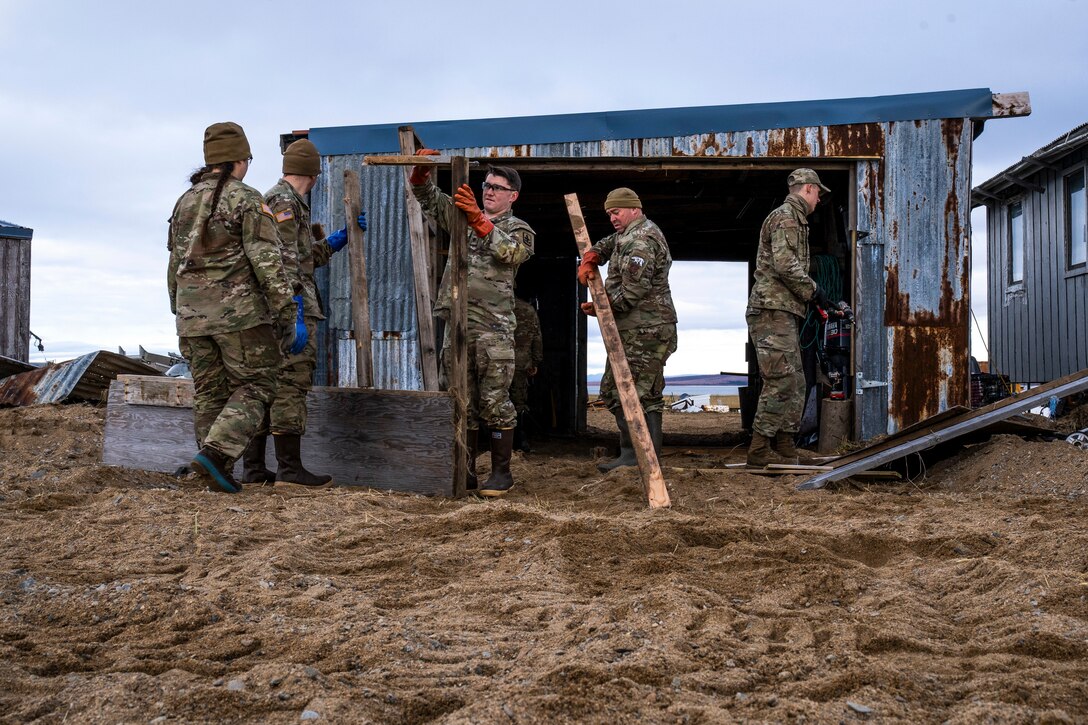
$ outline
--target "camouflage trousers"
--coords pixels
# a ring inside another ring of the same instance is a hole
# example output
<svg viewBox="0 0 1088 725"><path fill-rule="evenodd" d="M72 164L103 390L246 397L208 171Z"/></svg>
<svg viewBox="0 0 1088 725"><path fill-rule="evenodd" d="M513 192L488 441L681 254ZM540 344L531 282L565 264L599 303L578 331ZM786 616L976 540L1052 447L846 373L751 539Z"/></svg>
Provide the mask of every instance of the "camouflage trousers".
<svg viewBox="0 0 1088 725"><path fill-rule="evenodd" d="M306 317L305 322L308 334L308 343L298 355L287 355L283 357L277 375L277 385L275 397L270 407L269 418L260 433L266 434L270 431L275 434L292 434L301 435L305 433L307 417L306 396L313 386L313 377L316 366L317 343L316 338L317 318Z"/></svg>
<svg viewBox="0 0 1088 725"><path fill-rule="evenodd" d="M797 433L804 409L806 388L800 350L799 327L800 317L783 310L750 308L746 314L749 333L755 348L762 384L753 426L754 432L772 438L777 432Z"/></svg>
<svg viewBox="0 0 1088 725"><path fill-rule="evenodd" d="M509 429L514 427L516 422L516 410L510 398L509 391L514 374L514 339L512 334L493 332L470 332L467 341L467 371L468 385L466 406L467 410L467 428L478 429L480 422L492 429ZM442 386L448 388L450 354L449 345L449 327L447 326L441 354L442 360Z"/></svg>
<svg viewBox="0 0 1088 725"><path fill-rule="evenodd" d="M511 401L518 415L529 410L528 400L529 390L529 376L524 368L515 369L509 392Z"/></svg>
<svg viewBox="0 0 1088 725"><path fill-rule="evenodd" d="M189 363L194 383L194 425L198 447L211 446L232 460L237 459L261 427L269 404L275 395L277 370L282 356L277 338L271 325L261 325L250 329L216 335L179 338L180 351Z"/></svg>
<svg viewBox="0 0 1088 725"><path fill-rule="evenodd" d="M663 371L667 360L677 347L677 335L675 323L619 331L625 354L642 408L646 413L662 411L664 407L662 394L665 386ZM600 396L614 413L622 408L611 365L609 360L600 384Z"/></svg>

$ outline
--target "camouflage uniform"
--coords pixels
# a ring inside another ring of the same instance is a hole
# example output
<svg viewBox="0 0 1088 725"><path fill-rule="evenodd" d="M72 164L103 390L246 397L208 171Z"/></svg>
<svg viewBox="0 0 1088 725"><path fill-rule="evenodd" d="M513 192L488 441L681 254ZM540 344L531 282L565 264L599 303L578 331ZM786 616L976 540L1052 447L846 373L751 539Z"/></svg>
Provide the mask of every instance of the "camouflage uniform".
<svg viewBox="0 0 1088 725"><path fill-rule="evenodd" d="M495 228L482 240L470 227L467 238L467 317L468 389L467 412L469 429L477 429L479 420L492 429L512 429L516 421L516 412L508 394L514 371L514 332L516 327L513 286L517 268L533 254L535 233L526 223L508 211L490 220ZM431 181L411 187L424 212L448 232L452 214L461 214L448 196ZM449 322L451 300L450 265L446 265L435 304L435 315ZM443 370L448 379L449 329L447 325L442 351Z"/></svg>
<svg viewBox="0 0 1088 725"><path fill-rule="evenodd" d="M195 386L194 419L198 446L209 445L232 460L238 458L261 425L275 390L275 374L282 355L273 324L290 318L293 310L292 290L282 264L274 222L258 191L231 177L225 184L215 210L208 208L220 175L209 172L180 197L171 216L167 246L169 250L168 283L171 311L175 314L180 350L189 362ZM202 223L211 214L205 239L201 239Z"/></svg>
<svg viewBox="0 0 1088 725"><path fill-rule="evenodd" d="M745 315L763 383L753 426L755 433L772 438L779 432L797 433L805 401L805 382L800 351L799 325L817 285L808 274L810 258L807 203L798 195L790 193L782 205L768 215L761 229L753 285Z"/></svg>
<svg viewBox="0 0 1088 725"><path fill-rule="evenodd" d="M618 330L641 404L646 413L663 411L664 369L667 359L677 348L676 315L668 279L672 258L665 238L659 227L644 216L635 219L621 232L617 232L597 242L593 248L610 267L605 282L605 289L616 320ZM621 408L610 362L606 368L600 387L600 395L614 413Z"/></svg>
<svg viewBox="0 0 1088 725"><path fill-rule="evenodd" d="M543 359L542 338L538 315L531 304L519 298L515 298L515 315L517 325L515 333L515 368L513 380L510 389L510 398L518 414L528 411L528 398L529 368L538 368Z"/></svg>
<svg viewBox="0 0 1088 725"><path fill-rule="evenodd" d="M279 370L277 392L270 410L270 433L304 435L307 418L306 398L313 385L313 375L316 367L317 341L316 337L317 321L324 319L314 277L314 269L326 265L334 252L325 240L315 241L312 231L308 204L286 180L281 180L266 193L264 198L272 213L279 236L284 267L292 281L301 285L305 312L305 322L309 338L306 346L298 355L285 355Z"/></svg>

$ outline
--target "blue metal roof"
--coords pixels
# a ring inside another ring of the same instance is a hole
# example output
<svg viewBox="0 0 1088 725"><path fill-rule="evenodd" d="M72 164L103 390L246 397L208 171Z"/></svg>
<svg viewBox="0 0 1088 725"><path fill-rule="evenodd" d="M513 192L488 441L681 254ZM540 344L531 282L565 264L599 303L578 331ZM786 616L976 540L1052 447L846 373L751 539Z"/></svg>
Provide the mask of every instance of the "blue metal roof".
<svg viewBox="0 0 1088 725"><path fill-rule="evenodd" d="M875 122L992 117L993 103L990 88L972 89L861 98L677 108L447 121L415 122L410 124L429 146L439 149L683 136L701 133L842 125ZM407 123L315 128L310 130L309 137L324 156L366 153L395 153L399 151L398 127Z"/></svg>
<svg viewBox="0 0 1088 725"><path fill-rule="evenodd" d="M33 230L1 220L0 221L0 237L15 239L31 239L33 235Z"/></svg>

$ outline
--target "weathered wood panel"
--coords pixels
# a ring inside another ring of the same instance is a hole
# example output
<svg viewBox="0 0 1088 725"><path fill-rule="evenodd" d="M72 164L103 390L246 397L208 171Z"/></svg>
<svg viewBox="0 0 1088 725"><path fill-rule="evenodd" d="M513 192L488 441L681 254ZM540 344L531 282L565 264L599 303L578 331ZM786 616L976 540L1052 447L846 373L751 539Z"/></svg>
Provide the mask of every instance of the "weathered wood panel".
<svg viewBox="0 0 1088 725"><path fill-rule="evenodd" d="M453 447L452 402L447 393L337 388L315 388L308 396L309 419L307 432L302 441L302 455L308 469L332 475L337 485L360 486L431 495L453 495ZM171 472L188 463L196 452L191 408L125 404L123 383L115 382L110 386L102 463L149 470ZM267 465L275 471L275 460L270 443Z"/></svg>

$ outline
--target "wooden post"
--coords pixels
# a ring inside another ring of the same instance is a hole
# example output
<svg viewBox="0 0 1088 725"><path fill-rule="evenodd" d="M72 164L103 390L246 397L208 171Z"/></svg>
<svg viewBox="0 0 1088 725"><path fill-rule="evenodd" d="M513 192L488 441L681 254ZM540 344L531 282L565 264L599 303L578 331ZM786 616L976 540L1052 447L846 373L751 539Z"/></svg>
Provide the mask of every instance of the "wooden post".
<svg viewBox="0 0 1088 725"><path fill-rule="evenodd" d="M449 357L449 391L453 400L454 430L454 496L464 494L468 471L467 421L468 372L467 361L467 218L456 209L450 216L449 234L450 238L450 251L449 255L451 291L451 306L448 332L450 343L447 353ZM466 157L453 157L451 165L452 193L469 180L469 166Z"/></svg>
<svg viewBox="0 0 1088 725"><path fill-rule="evenodd" d="M356 352L356 375L358 387L363 388L373 387L373 362L372 358L368 287L366 271L364 234L355 221L361 212L361 188L358 174L349 168L344 170L344 199L348 240L350 281L351 281L353 334Z"/></svg>
<svg viewBox="0 0 1088 725"><path fill-rule="evenodd" d="M422 210L411 189L409 178L412 169L406 167L403 171L406 195L406 203L413 268L414 287L419 339L421 371L424 391L439 391L433 312L433 300L431 292L430 253ZM414 155L421 145L412 127L404 126L398 129L401 155Z"/></svg>
<svg viewBox="0 0 1088 725"><path fill-rule="evenodd" d="M671 502L632 377L612 310L605 291L603 280L599 276L590 282L589 288L612 371L636 456L648 502L651 508L671 507ZM564 197L580 255L584 255L592 247L576 193Z"/></svg>

